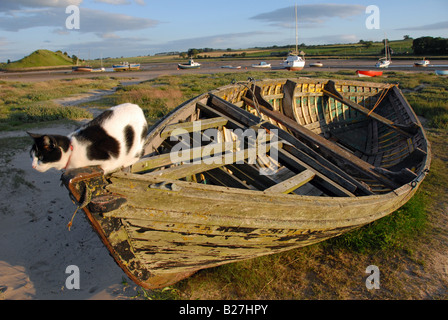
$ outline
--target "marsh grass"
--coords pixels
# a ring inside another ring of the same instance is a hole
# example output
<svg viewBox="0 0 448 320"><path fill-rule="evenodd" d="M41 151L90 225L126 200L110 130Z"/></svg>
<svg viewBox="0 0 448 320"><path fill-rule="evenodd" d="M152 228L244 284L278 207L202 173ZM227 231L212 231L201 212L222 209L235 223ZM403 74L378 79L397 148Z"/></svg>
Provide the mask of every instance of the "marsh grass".
<svg viewBox="0 0 448 320"><path fill-rule="evenodd" d="M35 104L28 106L16 108L13 110L15 111L10 114L9 119L11 123L32 123L50 121L65 119L80 119L91 118L92 114L86 110L79 107L66 107L50 102L46 102L45 104L41 103Z"/></svg>
<svg viewBox="0 0 448 320"><path fill-rule="evenodd" d="M115 78L103 77L95 77L86 79L72 79L47 81L32 83L25 83L4 81L0 81L0 130L6 130L21 129L24 124L44 122L65 119L75 120L91 118L92 114L85 109L74 106L64 107L51 101L55 99L88 92L92 90L103 90L110 89L119 85L119 80Z"/></svg>
<svg viewBox="0 0 448 320"><path fill-rule="evenodd" d="M420 236L425 232L427 224L426 214L425 209L428 201L428 197L426 191L418 191L414 197L402 207L395 212L381 219L374 221L368 225L348 233L339 237L328 240L327 244L337 248L349 250L354 252L365 253L373 253L376 251L386 251L391 252L395 250L411 250L407 240L409 239Z"/></svg>

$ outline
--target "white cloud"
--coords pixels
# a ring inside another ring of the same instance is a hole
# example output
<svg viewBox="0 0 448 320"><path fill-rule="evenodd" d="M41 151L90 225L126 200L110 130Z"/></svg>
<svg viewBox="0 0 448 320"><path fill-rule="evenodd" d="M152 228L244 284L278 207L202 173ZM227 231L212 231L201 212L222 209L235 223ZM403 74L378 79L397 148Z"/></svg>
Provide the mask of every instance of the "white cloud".
<svg viewBox="0 0 448 320"><path fill-rule="evenodd" d="M299 24L316 27L316 25L322 24L330 18L337 17L342 19L346 19L358 15L365 14L365 6L359 5L335 4L312 4L310 5L302 5L298 6L298 20ZM249 19L264 21L270 23L271 25L290 28L295 22L295 10L293 6L275 10L270 12L262 13L252 17Z"/></svg>
<svg viewBox="0 0 448 320"><path fill-rule="evenodd" d="M121 37L114 33L102 33L104 34L99 34L100 37L104 39L118 39Z"/></svg>
<svg viewBox="0 0 448 320"><path fill-rule="evenodd" d="M1 0L0 5L0 12L11 10L17 10L23 8L32 8L53 7L66 7L69 5L80 5L83 0Z"/></svg>
<svg viewBox="0 0 448 320"><path fill-rule="evenodd" d="M448 21L445 21L441 22L418 26L414 26L397 29L398 30L435 30L448 29Z"/></svg>
<svg viewBox="0 0 448 320"><path fill-rule="evenodd" d="M87 33L108 34L120 31L140 30L156 26L159 22L151 19L135 17L123 14L119 14L85 8L80 8L80 29L75 31L83 33ZM65 21L69 15L65 13L65 8L48 8L48 9L16 11L13 16L5 16L0 19L0 30L15 32L25 29L40 27L52 27L56 29L55 32L60 33L64 31L65 27Z"/></svg>

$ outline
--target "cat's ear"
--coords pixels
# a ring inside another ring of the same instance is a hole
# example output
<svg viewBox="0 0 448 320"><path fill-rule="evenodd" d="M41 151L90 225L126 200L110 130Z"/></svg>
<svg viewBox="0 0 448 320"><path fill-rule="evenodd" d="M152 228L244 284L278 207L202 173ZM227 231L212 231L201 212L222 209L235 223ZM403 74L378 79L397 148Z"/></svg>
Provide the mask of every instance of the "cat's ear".
<svg viewBox="0 0 448 320"><path fill-rule="evenodd" d="M27 134L34 139L37 139L42 137L42 135L40 134L31 133L27 131Z"/></svg>
<svg viewBox="0 0 448 320"><path fill-rule="evenodd" d="M44 135L42 136L44 148L48 150L54 149L56 147L57 143L56 139L53 137L48 135Z"/></svg>

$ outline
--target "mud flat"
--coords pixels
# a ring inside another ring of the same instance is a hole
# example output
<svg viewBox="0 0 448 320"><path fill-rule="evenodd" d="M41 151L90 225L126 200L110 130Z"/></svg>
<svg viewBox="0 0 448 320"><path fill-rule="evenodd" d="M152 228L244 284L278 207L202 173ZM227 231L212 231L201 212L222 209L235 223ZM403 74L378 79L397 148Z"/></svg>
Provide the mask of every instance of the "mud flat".
<svg viewBox="0 0 448 320"><path fill-rule="evenodd" d="M202 65L200 69L178 70L177 63L161 63L147 64L143 65L139 71L116 72L111 71L92 73L88 72L84 73L79 73L63 70L53 70L26 72L0 72L0 80L6 80L28 82L55 80L70 78L90 78L105 75L105 76L130 77L134 81L138 82L153 79L162 75L172 75L189 73L204 74L226 72L239 72L259 70L250 66L264 60L273 67L260 70L283 70L281 66L281 60L268 60L260 59L258 60L244 60L204 61L198 60ZM304 71L338 71L344 69L375 69L376 60L330 59L323 60L311 59L307 59ZM413 66L414 60L397 60L387 69L382 70L387 71L424 72L433 72L437 69L448 68L448 60L436 60L433 65L423 68L418 68ZM310 67L308 64L320 61L325 65L320 68ZM220 68L226 65L241 66L241 69L232 69Z"/></svg>
<svg viewBox="0 0 448 320"><path fill-rule="evenodd" d="M0 300L47 299L127 299L137 295L136 288L114 261L86 219L82 212L78 212L69 232L67 225L76 208L68 196L67 190L60 186L60 172L54 171L39 173L31 168L27 137L9 137L0 132L0 166L0 182L2 186L0 193ZM66 268L71 265L75 265L79 268L80 278L80 289L68 289L65 281L72 273L66 273ZM33 130L33 132L63 134L69 134L76 126L59 125L51 127ZM10 148L4 147L10 144Z"/></svg>

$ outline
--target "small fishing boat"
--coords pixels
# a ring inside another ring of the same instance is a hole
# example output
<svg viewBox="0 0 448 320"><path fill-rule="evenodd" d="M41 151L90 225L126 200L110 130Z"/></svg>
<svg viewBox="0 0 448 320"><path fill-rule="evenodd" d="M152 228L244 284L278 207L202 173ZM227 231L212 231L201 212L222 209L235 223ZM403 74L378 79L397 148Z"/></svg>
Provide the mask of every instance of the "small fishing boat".
<svg viewBox="0 0 448 320"><path fill-rule="evenodd" d="M234 69L241 69L241 66L236 66L228 65L224 65L226 66L221 66L221 68Z"/></svg>
<svg viewBox="0 0 448 320"><path fill-rule="evenodd" d="M258 64L252 64L252 67L257 68L271 68L271 64L270 64L266 62L263 61Z"/></svg>
<svg viewBox="0 0 448 320"><path fill-rule="evenodd" d="M140 68L140 64L136 63L123 62L119 63L121 64L113 65L113 70L116 71L122 71L139 70Z"/></svg>
<svg viewBox="0 0 448 320"><path fill-rule="evenodd" d="M299 71L303 69L305 65L305 60L300 56L298 54L292 53L293 54L289 54L285 60L283 61L283 65L287 70L294 71Z"/></svg>
<svg viewBox="0 0 448 320"><path fill-rule="evenodd" d="M89 66L73 66L72 69L73 72L91 72L93 71L93 67Z"/></svg>
<svg viewBox="0 0 448 320"><path fill-rule="evenodd" d="M67 171L61 178L78 208L82 208L91 224L118 264L133 281L142 287L155 289L168 286L202 269L276 253L313 244L342 234L388 215L402 206L414 195L429 169L431 156L430 149L423 127L397 85L341 80L301 78L241 82L218 88L186 101L156 123L148 134L143 158L132 166L105 176L99 167L88 167Z"/></svg>
<svg viewBox="0 0 448 320"><path fill-rule="evenodd" d="M427 67L430 63L430 61L424 58L423 60L416 62L414 62L414 66L417 67Z"/></svg>
<svg viewBox="0 0 448 320"><path fill-rule="evenodd" d="M298 32L297 11L297 3L295 6L295 51L288 54L287 58L283 61L283 65L287 70L294 71L299 71L303 69L305 65L305 59L301 56L299 55L298 44Z"/></svg>
<svg viewBox="0 0 448 320"><path fill-rule="evenodd" d="M356 70L357 75L360 77L371 77L382 76L383 72L382 71L368 70Z"/></svg>
<svg viewBox="0 0 448 320"><path fill-rule="evenodd" d="M191 69L200 68L201 64L196 62L195 63L193 59L190 59L188 63L184 64L178 64L178 68L181 69Z"/></svg>
<svg viewBox="0 0 448 320"><path fill-rule="evenodd" d="M390 49L388 45L387 37L386 36L384 40L385 46L384 50L385 54L385 57L380 58L376 64L375 66L378 68L388 68L392 62L391 59L391 54Z"/></svg>
<svg viewBox="0 0 448 320"><path fill-rule="evenodd" d="M309 66L312 67L323 67L323 63L319 62L313 62L315 63L310 63Z"/></svg>
<svg viewBox="0 0 448 320"><path fill-rule="evenodd" d="M139 70L140 68L140 64L138 63L130 63L129 66L129 70Z"/></svg>
<svg viewBox="0 0 448 320"><path fill-rule="evenodd" d="M388 68L390 66L391 62L389 59L385 58L380 58L376 64L375 67L380 68Z"/></svg>
<svg viewBox="0 0 448 320"><path fill-rule="evenodd" d="M435 71L436 75L444 76L442 75L448 75L448 70L437 70Z"/></svg>

